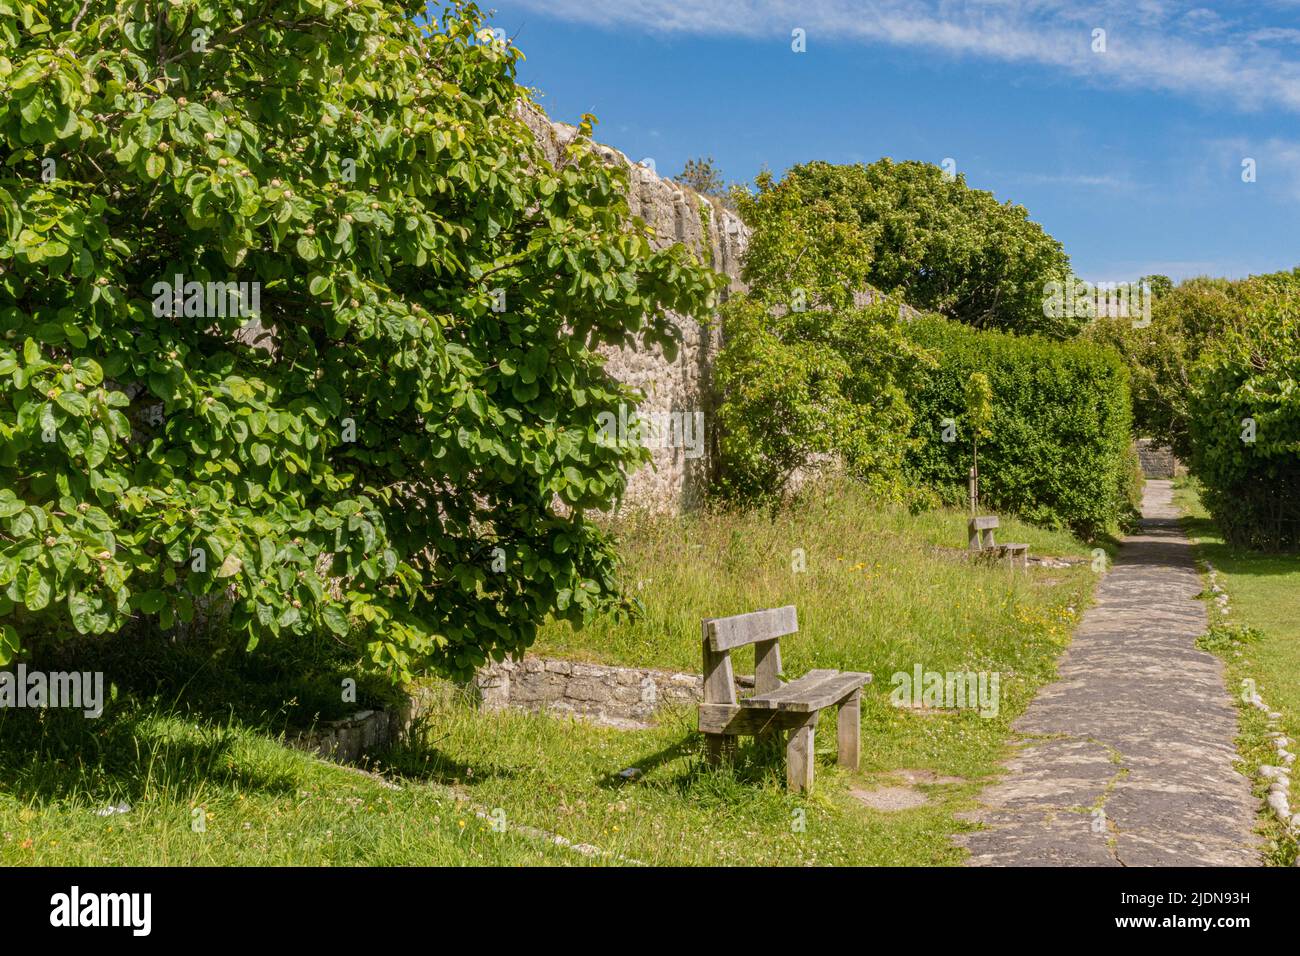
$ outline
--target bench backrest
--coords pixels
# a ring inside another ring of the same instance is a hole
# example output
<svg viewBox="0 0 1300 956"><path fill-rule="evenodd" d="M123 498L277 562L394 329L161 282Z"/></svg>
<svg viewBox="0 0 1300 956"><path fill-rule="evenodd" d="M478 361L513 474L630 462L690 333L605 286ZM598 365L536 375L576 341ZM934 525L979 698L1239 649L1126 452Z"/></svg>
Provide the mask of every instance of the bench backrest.
<svg viewBox="0 0 1300 956"><path fill-rule="evenodd" d="M791 606L759 611L723 618L706 619L703 623L705 635L714 651L725 651L738 647L782 637L797 632L796 606Z"/></svg>
<svg viewBox="0 0 1300 956"><path fill-rule="evenodd" d="M704 698L705 703L736 703L734 677L730 656L731 649L755 644L755 684L758 695L769 692L780 686L781 664L779 638L797 632L796 608L793 605L722 618L705 619L702 623Z"/></svg>
<svg viewBox="0 0 1300 956"><path fill-rule="evenodd" d="M999 527L999 519L995 516L979 516L968 519L968 538L969 548L973 551L978 551L991 547L995 547L994 530Z"/></svg>

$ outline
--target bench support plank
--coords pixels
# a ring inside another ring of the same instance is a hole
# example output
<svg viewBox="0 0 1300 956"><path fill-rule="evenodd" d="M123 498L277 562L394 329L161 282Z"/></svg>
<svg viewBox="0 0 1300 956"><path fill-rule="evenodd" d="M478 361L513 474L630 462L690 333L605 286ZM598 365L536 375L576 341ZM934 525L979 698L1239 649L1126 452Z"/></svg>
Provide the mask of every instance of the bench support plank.
<svg viewBox="0 0 1300 956"><path fill-rule="evenodd" d="M703 698L706 703L715 704L736 705L734 677L729 652L713 650L709 622L705 621L703 625ZM709 765L717 765L734 750L735 740L719 733L706 733L706 760Z"/></svg>
<svg viewBox="0 0 1300 956"><path fill-rule="evenodd" d="M808 715L795 727L791 730L786 749L787 761L787 787L790 792L803 792L811 789L814 783L815 741L814 733L818 715L814 712Z"/></svg>
<svg viewBox="0 0 1300 956"><path fill-rule="evenodd" d="M860 764L860 725L861 691L857 690L839 704L837 721L838 764L856 771Z"/></svg>
<svg viewBox="0 0 1300 956"><path fill-rule="evenodd" d="M801 720L804 715L776 711L745 708L739 705L701 703L698 707L698 730L709 735L735 735L758 736L771 732L784 730Z"/></svg>
<svg viewBox="0 0 1300 956"><path fill-rule="evenodd" d="M777 639L755 643L755 694L762 695L770 693L780 688L781 684L780 675L782 667L779 643Z"/></svg>

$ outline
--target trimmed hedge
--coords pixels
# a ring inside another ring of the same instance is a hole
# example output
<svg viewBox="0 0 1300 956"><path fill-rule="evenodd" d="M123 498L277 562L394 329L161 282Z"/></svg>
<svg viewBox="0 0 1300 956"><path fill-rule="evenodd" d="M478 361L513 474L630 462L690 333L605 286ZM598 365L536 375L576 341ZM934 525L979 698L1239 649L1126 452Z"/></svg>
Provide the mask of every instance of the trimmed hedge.
<svg viewBox="0 0 1300 956"><path fill-rule="evenodd" d="M1090 537L1129 517L1136 510L1134 471L1128 374L1119 355L1110 348L1079 340L1067 342L976 330L935 316L926 316L907 324L907 337L932 352L939 364L927 374L920 392L913 397L915 446L907 462L911 479L932 485L947 502L965 502L972 456L971 433L965 419L967 383L973 373L984 372L993 388L993 409L989 436L979 440L981 511L1017 514L1039 524L1068 528ZM944 419L956 422L956 440L944 442Z"/></svg>
<svg viewBox="0 0 1300 956"><path fill-rule="evenodd" d="M1300 547L1300 387L1300 269L1292 273L1256 277L1241 285L1242 309L1235 322L1206 348L1194 366L1189 405L1189 431L1192 449L1191 471L1205 484L1204 502L1231 543L1264 550L1286 550Z"/></svg>

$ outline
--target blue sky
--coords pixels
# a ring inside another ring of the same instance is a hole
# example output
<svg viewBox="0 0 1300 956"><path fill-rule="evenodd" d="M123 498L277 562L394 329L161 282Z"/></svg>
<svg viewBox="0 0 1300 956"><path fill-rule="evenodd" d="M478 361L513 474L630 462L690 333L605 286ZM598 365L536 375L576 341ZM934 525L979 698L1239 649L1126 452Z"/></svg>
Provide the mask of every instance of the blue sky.
<svg viewBox="0 0 1300 956"><path fill-rule="evenodd" d="M950 0L499 0L482 4L525 54L519 80L541 91L540 101L552 118L573 122L585 111L599 117L598 138L672 176L690 156L711 155L728 179L748 181L765 166L777 174L802 161L870 162L882 156L939 162L952 157L970 185L1027 206L1030 216L1064 244L1078 274L1093 281L1123 281L1154 271L1179 279L1200 274L1239 276L1300 266L1300 0L1205 4L1142 0L992 2L979 4ZM791 50L794 29L806 31L806 53ZM1256 182L1242 182L1242 161L1255 160ZM1096 29L1105 29L1105 52L1093 50Z"/></svg>

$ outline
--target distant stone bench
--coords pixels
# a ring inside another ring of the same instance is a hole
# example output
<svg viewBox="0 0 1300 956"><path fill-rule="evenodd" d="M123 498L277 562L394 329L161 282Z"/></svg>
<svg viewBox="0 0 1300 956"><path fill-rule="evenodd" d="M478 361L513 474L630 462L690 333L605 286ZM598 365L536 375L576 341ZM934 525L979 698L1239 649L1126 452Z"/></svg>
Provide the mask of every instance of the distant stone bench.
<svg viewBox="0 0 1300 956"><path fill-rule="evenodd" d="M1025 543L1010 543L998 545L995 540L994 532L999 526L999 519L995 516L971 517L968 523L969 549L977 553L991 553L999 557L1006 556L1009 565L1014 567L1018 558L1021 568L1027 568L1029 544Z"/></svg>
<svg viewBox="0 0 1300 956"><path fill-rule="evenodd" d="M706 619L702 622L704 688L697 726L705 735L708 763L717 764L732 742L728 739L742 734L759 737L778 731L790 731L786 747L788 789L795 792L812 788L814 776L814 732L821 709L837 706L838 764L857 770L860 758L860 689L872 680L872 674L824 669L811 671L797 680L782 683L779 639L797 632L796 607L788 606L723 618ZM755 694L737 700L730 650L751 644L755 645Z"/></svg>

